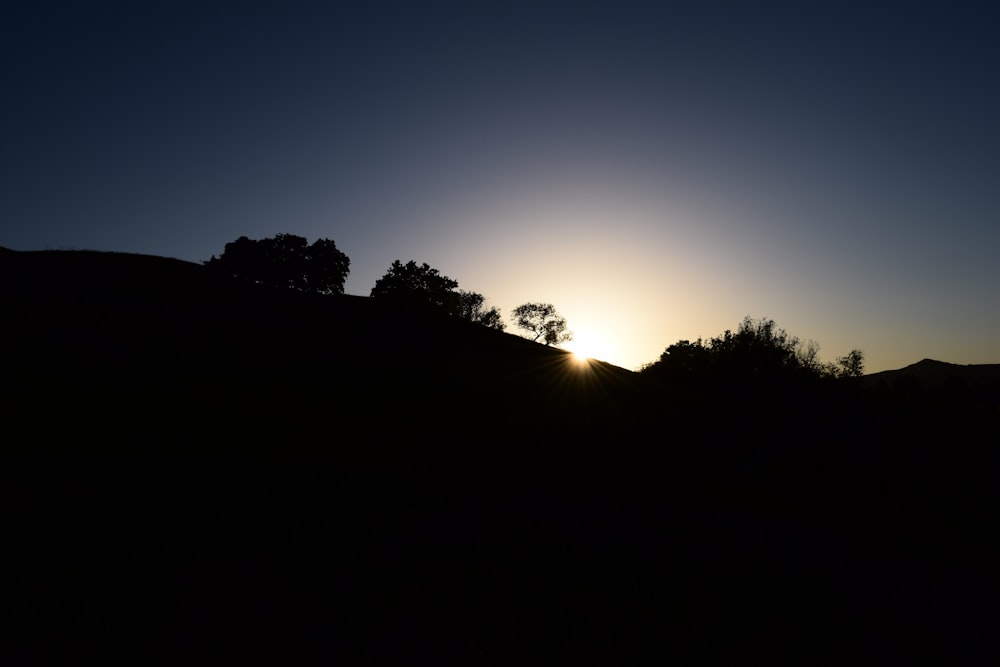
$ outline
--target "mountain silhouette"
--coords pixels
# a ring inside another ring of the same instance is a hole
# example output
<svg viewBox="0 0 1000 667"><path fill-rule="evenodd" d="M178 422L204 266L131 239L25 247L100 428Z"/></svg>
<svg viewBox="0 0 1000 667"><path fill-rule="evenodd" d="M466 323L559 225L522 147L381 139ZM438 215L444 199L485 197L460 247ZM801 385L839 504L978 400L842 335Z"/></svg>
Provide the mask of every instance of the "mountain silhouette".
<svg viewBox="0 0 1000 667"><path fill-rule="evenodd" d="M919 362L912 364L901 369L885 371L868 375L865 379L866 383L873 386L884 382L892 384L902 378L910 378L919 382L922 386L939 388L951 385L963 384L972 387L988 387L1000 384L1000 364L959 365L928 359L924 359Z"/></svg>

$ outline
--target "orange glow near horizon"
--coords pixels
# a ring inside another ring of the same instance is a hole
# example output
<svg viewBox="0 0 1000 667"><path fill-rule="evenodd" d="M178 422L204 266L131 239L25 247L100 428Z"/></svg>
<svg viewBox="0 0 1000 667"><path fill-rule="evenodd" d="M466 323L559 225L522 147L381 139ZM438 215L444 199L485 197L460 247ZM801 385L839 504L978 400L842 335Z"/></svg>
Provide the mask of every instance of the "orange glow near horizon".
<svg viewBox="0 0 1000 667"><path fill-rule="evenodd" d="M567 343L564 347L573 353L574 357L581 362L590 359L614 363L620 356L620 352L613 343L600 334L592 330L582 332L575 332L573 340Z"/></svg>

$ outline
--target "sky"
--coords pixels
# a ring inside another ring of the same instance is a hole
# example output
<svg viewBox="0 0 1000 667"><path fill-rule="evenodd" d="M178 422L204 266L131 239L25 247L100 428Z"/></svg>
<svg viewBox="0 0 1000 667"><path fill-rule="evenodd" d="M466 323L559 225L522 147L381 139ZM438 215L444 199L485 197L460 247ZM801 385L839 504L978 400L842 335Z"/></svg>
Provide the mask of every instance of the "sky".
<svg viewBox="0 0 1000 667"><path fill-rule="evenodd" d="M6 2L0 12L0 245L17 250L88 249L146 253L202 262L239 237L262 238L281 233L334 240L352 261L346 292L365 296L394 260L426 262L508 314L528 301L554 303L577 338L565 346L633 370L656 360L668 345L736 329L745 316L770 319L800 339L816 341L823 361L863 349L868 372L900 368L925 358L963 364L1000 362L1000 6L981 2L556 2L155 2Z"/></svg>

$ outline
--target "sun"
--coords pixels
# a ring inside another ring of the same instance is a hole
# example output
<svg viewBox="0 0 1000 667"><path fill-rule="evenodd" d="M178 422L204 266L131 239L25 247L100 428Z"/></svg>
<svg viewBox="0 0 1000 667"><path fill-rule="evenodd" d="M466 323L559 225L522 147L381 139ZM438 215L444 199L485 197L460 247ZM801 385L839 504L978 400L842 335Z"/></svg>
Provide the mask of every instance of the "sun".
<svg viewBox="0 0 1000 667"><path fill-rule="evenodd" d="M565 348L573 353L574 359L581 363L588 360L607 361L614 364L617 357L617 350L611 342L598 333L593 331L575 332L573 340L565 345Z"/></svg>

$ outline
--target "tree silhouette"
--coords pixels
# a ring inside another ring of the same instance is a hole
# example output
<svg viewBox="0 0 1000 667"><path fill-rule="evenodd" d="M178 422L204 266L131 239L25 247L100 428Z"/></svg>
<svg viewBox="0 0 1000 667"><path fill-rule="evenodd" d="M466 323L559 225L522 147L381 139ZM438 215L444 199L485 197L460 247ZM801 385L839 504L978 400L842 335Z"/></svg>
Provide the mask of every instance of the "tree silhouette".
<svg viewBox="0 0 1000 667"><path fill-rule="evenodd" d="M862 351L858 349L854 349L843 357L838 357L834 365L830 370L830 374L839 378L854 378L861 377L864 373L864 360Z"/></svg>
<svg viewBox="0 0 1000 667"><path fill-rule="evenodd" d="M486 309L484 296L474 292L460 290L458 294L456 315L462 319L485 326L502 332L506 328L500 312L496 307Z"/></svg>
<svg viewBox="0 0 1000 667"><path fill-rule="evenodd" d="M528 302L519 306L511 312L517 327L527 331L533 341L543 340L546 345L555 345L572 340L572 333L567 328L567 321L556 312L555 308L552 304Z"/></svg>
<svg viewBox="0 0 1000 667"><path fill-rule="evenodd" d="M644 366L642 371L652 374L665 376L677 381L689 381L706 376L710 371L712 360L711 348L699 338L693 343L687 340L682 340L667 347L656 362Z"/></svg>
<svg viewBox="0 0 1000 667"><path fill-rule="evenodd" d="M770 319L756 320L747 316L735 332L729 330L707 341L700 339L694 342L683 340L668 347L658 360L642 369L644 374L677 382L699 382L732 383L814 379L825 377L857 377L863 373L863 356L859 350L854 350L845 357L839 358L835 364L820 364L817 359L819 346L812 342L804 344L796 337L781 329Z"/></svg>
<svg viewBox="0 0 1000 667"><path fill-rule="evenodd" d="M745 379L755 379L770 378L812 368L800 353L802 349L799 339L778 328L772 319L755 320L747 316L735 333L729 330L711 340L710 347L716 364L730 376Z"/></svg>
<svg viewBox="0 0 1000 667"><path fill-rule="evenodd" d="M209 269L222 275L259 284L325 294L342 294L350 265L350 259L337 248L334 240L318 239L310 246L304 237L288 234L280 234L255 241L243 235L235 241L226 244L223 254L217 258L213 255L205 264Z"/></svg>
<svg viewBox="0 0 1000 667"><path fill-rule="evenodd" d="M444 275L426 263L419 265L412 259L405 264L396 259L385 275L378 279L370 294L373 298L406 306L432 309L492 329L502 331L506 328L500 312L496 307L486 308L484 295L464 290L457 290L458 282Z"/></svg>
<svg viewBox="0 0 1000 667"><path fill-rule="evenodd" d="M458 310L459 294L453 290L458 287L458 282L444 275L427 264L418 265L412 259L404 265L399 260L395 260L385 275L377 280L369 295L374 298L410 305L428 306L452 314Z"/></svg>
<svg viewBox="0 0 1000 667"><path fill-rule="evenodd" d="M307 281L307 288L320 292L343 293L345 281L349 273L350 259L337 248L334 240L319 238L308 249L303 259L310 269L303 274Z"/></svg>

